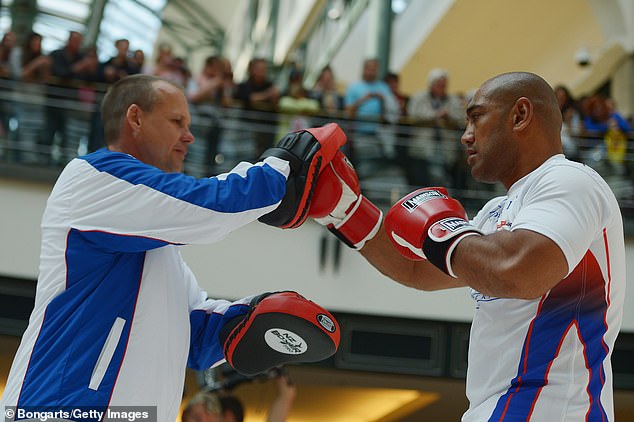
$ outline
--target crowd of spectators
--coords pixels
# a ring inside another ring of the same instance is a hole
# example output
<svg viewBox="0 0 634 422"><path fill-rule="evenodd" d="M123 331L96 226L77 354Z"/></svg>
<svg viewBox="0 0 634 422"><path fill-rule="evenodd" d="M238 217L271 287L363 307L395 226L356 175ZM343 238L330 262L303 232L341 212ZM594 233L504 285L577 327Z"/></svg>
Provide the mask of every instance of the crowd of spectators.
<svg viewBox="0 0 634 422"><path fill-rule="evenodd" d="M576 160L588 163L594 167L601 166L600 170L607 176L632 176L634 171L632 167L632 160L627 160L628 143L634 136L632 123L618 111L612 99L600 93L596 93L575 99L565 85L557 85L555 90L563 117L562 140L566 155Z"/></svg>
<svg viewBox="0 0 634 422"><path fill-rule="evenodd" d="M264 58L252 58L244 81L235 80L231 62L222 56L212 55L205 60L201 69L190 71L184 58L176 56L171 46L163 43L158 46L153 63L146 63L143 50L131 50L129 41L121 38L115 42L116 54L104 62L99 61L95 47L84 47L82 34L71 30L65 46L48 54L42 51L42 36L36 33L27 34L19 44L15 33L6 32L0 43L0 78L29 82L28 92L46 95L42 128L34 142L44 151L50 165L51 149L69 150L69 145L68 118L74 111L63 100L73 99L89 109L91 128L87 149L94 150L102 146L102 131L98 107L100 96L108 85L127 75L143 72L165 78L183 87L192 106L192 113L201 118L194 134L204 142L204 173L214 174L226 121L224 112L229 109L243 111L233 115L243 123L254 146L248 159L255 158L287 132L320 124L326 119L340 122L349 136L347 151L362 177L374 174L378 165L393 164L400 168L408 184L420 186L441 183L457 189L466 188L467 170L459 142L464 123L464 106L469 95L450 93L450 74L442 68L429 71L425 88L408 96L400 90L398 73L389 72L380 79L380 61L373 58L360 62L360 79L345 86L338 82L333 67L327 66L322 69L314 86L306 86L302 68L296 67L276 73ZM555 87L564 120L562 138L567 156L578 160L603 159L618 175L633 171L628 166L626 156L633 134L631 121L622 116L611 99L600 94L574 99L566 86ZM3 96L0 105L0 138L6 137L10 115L32 115L34 105L13 104Z"/></svg>

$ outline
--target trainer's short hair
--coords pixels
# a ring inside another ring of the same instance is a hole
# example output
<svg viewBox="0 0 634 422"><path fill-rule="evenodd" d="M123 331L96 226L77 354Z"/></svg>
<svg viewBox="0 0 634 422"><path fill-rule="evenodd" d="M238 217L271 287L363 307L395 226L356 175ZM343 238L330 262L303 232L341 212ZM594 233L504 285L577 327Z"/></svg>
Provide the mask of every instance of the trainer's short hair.
<svg viewBox="0 0 634 422"><path fill-rule="evenodd" d="M128 109L133 104L135 104L144 111L151 112L159 97L155 84L156 82L163 81L178 87L170 82L155 76L143 74L135 74L121 79L109 87L102 101L100 110L104 128L104 139L107 146L116 142L119 138L124 119Z"/></svg>

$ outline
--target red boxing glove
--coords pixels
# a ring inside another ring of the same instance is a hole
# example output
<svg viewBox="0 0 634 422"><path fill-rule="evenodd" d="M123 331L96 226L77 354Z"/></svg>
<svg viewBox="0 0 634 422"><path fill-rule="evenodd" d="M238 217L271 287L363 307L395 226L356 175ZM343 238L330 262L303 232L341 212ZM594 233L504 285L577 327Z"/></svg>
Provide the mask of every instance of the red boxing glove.
<svg viewBox="0 0 634 422"><path fill-rule="evenodd" d="M315 188L309 212L309 216L319 223L325 226L348 246L358 250L362 248L366 241L375 236L380 227L382 219L382 211L361 194L358 177L352 165L342 152L338 151L334 158L319 175Z"/></svg>
<svg viewBox="0 0 634 422"><path fill-rule="evenodd" d="M451 265L451 256L455 248L461 240L470 235L482 235L480 231L469 223L466 213L460 202L448 196L445 188L434 187L420 189L408 194L395 204L388 212L384 222L384 226L390 239L402 255L409 259L416 260L426 259L441 270L455 278Z"/></svg>

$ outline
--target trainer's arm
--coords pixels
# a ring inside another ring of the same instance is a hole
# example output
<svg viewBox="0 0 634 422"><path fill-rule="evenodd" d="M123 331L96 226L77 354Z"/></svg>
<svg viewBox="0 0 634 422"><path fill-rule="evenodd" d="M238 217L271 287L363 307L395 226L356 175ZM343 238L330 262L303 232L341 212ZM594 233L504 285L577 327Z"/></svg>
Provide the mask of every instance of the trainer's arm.
<svg viewBox="0 0 634 422"><path fill-rule="evenodd" d="M376 236L367 242L360 252L366 259L371 264L382 273L395 281L407 286L421 290L425 290L430 291L467 286L461 279L455 279L445 274L427 261L414 261L404 258L392 244L387 235L383 227L381 227Z"/></svg>
<svg viewBox="0 0 634 422"><path fill-rule="evenodd" d="M223 344L219 339L219 335L224 325L235 317L245 315L249 310L250 297L243 298L233 302L225 300L209 298L206 292L201 289L189 267L184 264L183 271L187 283L189 304L190 336L190 343L187 367L199 370L207 369L221 362L225 357L223 349Z"/></svg>
<svg viewBox="0 0 634 422"><path fill-rule="evenodd" d="M73 161L64 177L70 179L62 193L69 198L68 204L72 227L83 232L101 236L100 242L115 251L136 251L147 250L169 244L203 244L219 241L235 230L274 210L283 199L290 168L288 162L272 156L259 163L240 163L228 172L214 177L197 179L181 173L167 173L123 153L108 153L87 156ZM106 234L111 239L105 244Z"/></svg>
<svg viewBox="0 0 634 422"><path fill-rule="evenodd" d="M484 236L469 236L459 243L452 256L452 266L456 275L467 284L481 293L492 296L526 299L534 299L543 295L565 277L568 271L568 266L565 256L557 244L547 237L534 231L520 229L513 231L504 230Z"/></svg>

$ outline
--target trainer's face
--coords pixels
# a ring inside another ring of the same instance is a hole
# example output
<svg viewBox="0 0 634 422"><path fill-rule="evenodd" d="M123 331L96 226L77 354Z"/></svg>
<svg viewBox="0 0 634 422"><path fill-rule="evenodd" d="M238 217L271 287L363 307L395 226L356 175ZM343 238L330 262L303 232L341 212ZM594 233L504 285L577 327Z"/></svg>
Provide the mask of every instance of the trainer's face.
<svg viewBox="0 0 634 422"><path fill-rule="evenodd" d="M466 146L467 161L471 169L472 176L480 182L493 183L500 181L504 183L512 168L515 155L514 144L510 142L511 132L510 128L509 107L490 97L482 89L477 91L467 107L467 115L466 128L461 138L461 143Z"/></svg>
<svg viewBox="0 0 634 422"><path fill-rule="evenodd" d="M159 92L159 98L154 107L150 112L139 110L139 123L136 137L140 160L168 172L182 172L183 164L189 145L195 141L189 127L191 120L187 101L182 91L167 83L160 82L156 85Z"/></svg>

